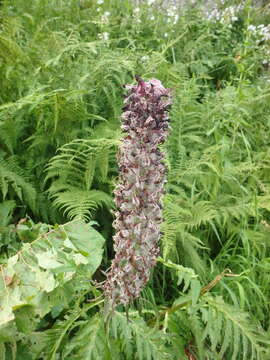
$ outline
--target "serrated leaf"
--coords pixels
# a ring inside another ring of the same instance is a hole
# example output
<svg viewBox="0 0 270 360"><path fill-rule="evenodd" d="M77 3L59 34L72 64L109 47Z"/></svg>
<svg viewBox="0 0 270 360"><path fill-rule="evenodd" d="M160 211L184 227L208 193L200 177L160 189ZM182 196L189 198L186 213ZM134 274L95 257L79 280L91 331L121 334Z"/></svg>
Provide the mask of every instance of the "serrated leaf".
<svg viewBox="0 0 270 360"><path fill-rule="evenodd" d="M56 260L57 254L51 251L45 251L47 252L36 253L35 256L37 257L39 266L44 269L54 269L58 267L62 264Z"/></svg>
<svg viewBox="0 0 270 360"><path fill-rule="evenodd" d="M199 298L201 289L201 285L199 281L196 279L195 279L191 281L191 293L192 301L192 305L195 305L197 302Z"/></svg>
<svg viewBox="0 0 270 360"><path fill-rule="evenodd" d="M75 279L78 276L83 276L88 279L96 270L102 259L102 249L104 242L103 237L95 230L87 224L76 221L75 222L62 225L50 230L47 234L43 234L31 243L25 243L17 254L8 259L7 264L2 266L2 275L0 279L0 326L13 321L17 313L20 317L26 307L31 307L33 314L43 316L51 310L55 305L59 305L59 296L63 290L61 302L66 301L65 298L70 300L70 294L65 294L64 290L68 282ZM55 293L58 298L56 302L52 299ZM19 323L21 328L23 328L23 322Z"/></svg>

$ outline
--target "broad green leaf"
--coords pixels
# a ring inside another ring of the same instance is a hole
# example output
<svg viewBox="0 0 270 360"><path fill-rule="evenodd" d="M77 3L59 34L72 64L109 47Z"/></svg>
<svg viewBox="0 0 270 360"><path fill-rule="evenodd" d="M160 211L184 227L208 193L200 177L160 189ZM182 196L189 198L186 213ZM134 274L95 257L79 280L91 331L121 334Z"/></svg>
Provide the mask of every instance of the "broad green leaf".
<svg viewBox="0 0 270 360"><path fill-rule="evenodd" d="M52 252L53 251L46 251L48 252L44 252L36 253L35 256L37 257L39 266L44 269L54 269L58 267L62 264L56 260L57 254Z"/></svg>
<svg viewBox="0 0 270 360"><path fill-rule="evenodd" d="M2 266L2 275L0 279L0 326L10 323L16 318L17 327L23 332L27 332L32 326L25 324L23 319L27 317L27 309L31 309L31 313L33 317L36 315L43 316L47 313L54 307L68 302L72 297L73 286L69 289L66 285L74 280L79 276L89 279L100 264L102 257L104 238L88 224L76 221L55 227L46 234L43 234L31 243L25 243L22 248L18 253L7 260L6 264Z"/></svg>

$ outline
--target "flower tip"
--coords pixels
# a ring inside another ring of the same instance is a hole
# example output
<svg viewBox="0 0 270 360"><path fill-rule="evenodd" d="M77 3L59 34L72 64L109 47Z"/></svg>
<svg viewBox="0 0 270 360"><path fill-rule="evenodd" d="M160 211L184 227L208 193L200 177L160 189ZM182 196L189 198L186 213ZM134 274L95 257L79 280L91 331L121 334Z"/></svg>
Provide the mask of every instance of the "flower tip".
<svg viewBox="0 0 270 360"><path fill-rule="evenodd" d="M138 75L135 75L135 78L138 83L139 83L143 82L142 78Z"/></svg>

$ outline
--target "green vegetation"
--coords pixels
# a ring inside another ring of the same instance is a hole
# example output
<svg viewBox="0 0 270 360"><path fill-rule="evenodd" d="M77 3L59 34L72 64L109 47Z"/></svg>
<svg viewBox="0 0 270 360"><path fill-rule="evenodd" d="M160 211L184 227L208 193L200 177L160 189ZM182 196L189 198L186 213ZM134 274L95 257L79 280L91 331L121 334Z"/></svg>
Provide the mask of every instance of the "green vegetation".
<svg viewBox="0 0 270 360"><path fill-rule="evenodd" d="M270 271L270 106L270 8L251 6L251 2L223 1L218 10L206 14L198 4L179 9L169 6L162 8L161 1L146 1L138 6L130 1L50 0L2 0L0 4L0 306L0 360L62 359L69 360L144 360L179 359L213 360L270 359L269 281ZM117 182L118 172L116 156L121 137L122 85L133 82L135 73L146 79L157 78L174 93L171 114L171 133L164 147L167 154L168 180L164 206L160 257L149 282L142 295L129 309L127 321L125 309L119 307L112 316L106 310L100 285L113 257L113 188Z"/></svg>

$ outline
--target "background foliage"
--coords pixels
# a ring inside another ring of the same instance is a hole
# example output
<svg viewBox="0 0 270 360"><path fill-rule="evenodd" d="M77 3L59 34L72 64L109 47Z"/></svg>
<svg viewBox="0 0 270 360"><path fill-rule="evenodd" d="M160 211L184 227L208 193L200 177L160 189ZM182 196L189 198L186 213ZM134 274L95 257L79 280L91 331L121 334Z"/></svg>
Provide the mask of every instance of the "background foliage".
<svg viewBox="0 0 270 360"><path fill-rule="evenodd" d="M199 2L180 7L159 1L132 2L128 1L49 0L25 1L2 0L0 6L0 234L0 359L32 360L37 359L128 359L151 360L168 359L211 360L270 359L269 289L270 261L269 245L270 223L270 107L270 47L269 6L259 7L250 1L216 1L213 8L204 9ZM121 136L120 123L123 84L132 82L136 73L147 79L156 77L173 90L174 102L171 114L171 134L166 146L168 173L167 193L164 199L164 219L160 257L149 284L138 301L129 310L129 321L121 307L113 315L107 312L99 285L113 256L112 235L113 208L112 193L118 174L116 155Z"/></svg>

